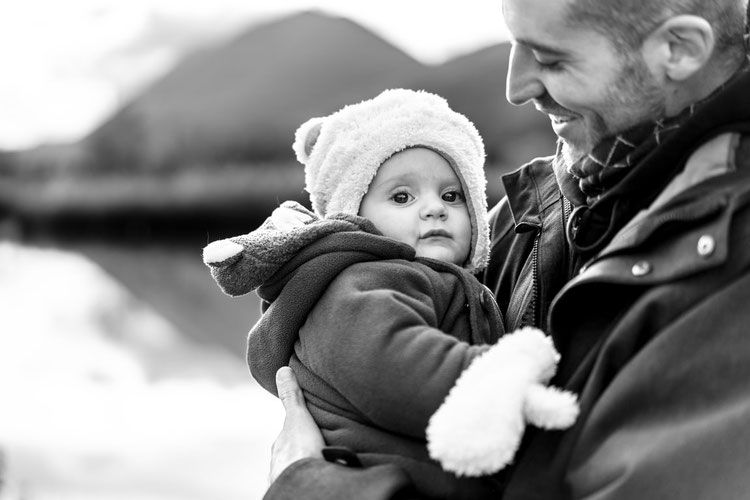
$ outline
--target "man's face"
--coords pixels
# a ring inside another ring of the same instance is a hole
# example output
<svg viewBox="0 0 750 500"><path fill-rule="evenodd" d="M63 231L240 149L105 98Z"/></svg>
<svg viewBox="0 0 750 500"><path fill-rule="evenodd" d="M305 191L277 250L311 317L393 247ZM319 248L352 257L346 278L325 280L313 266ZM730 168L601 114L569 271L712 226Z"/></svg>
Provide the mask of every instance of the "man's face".
<svg viewBox="0 0 750 500"><path fill-rule="evenodd" d="M503 13L512 37L513 44L507 80L507 100L517 105L532 101L538 109L549 116L555 133L562 139L566 156L570 161L588 153L603 139L644 121L661 117L664 113L665 92L648 70L639 51L622 54L608 38L592 29L570 28L565 23L566 7L571 0L503 0Z"/></svg>

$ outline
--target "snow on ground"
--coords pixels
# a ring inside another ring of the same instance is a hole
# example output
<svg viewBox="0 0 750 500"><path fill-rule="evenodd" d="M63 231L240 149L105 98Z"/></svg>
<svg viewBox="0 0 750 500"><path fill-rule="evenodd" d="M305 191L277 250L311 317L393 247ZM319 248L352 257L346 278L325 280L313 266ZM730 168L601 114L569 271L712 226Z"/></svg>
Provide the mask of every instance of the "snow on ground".
<svg viewBox="0 0 750 500"><path fill-rule="evenodd" d="M0 423L0 446L5 464L0 500L235 500L260 499L265 490L270 446L282 424L281 403L252 383L244 363L222 352L189 344L158 314L135 298L96 265L77 254L0 242Z"/></svg>

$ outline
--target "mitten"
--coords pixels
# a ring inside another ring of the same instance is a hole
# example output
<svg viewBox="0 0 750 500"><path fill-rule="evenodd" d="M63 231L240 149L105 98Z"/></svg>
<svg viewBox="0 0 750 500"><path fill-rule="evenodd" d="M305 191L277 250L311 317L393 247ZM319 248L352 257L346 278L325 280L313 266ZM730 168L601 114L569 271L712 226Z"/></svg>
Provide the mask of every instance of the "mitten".
<svg viewBox="0 0 750 500"><path fill-rule="evenodd" d="M475 359L461 375L441 406L430 419L426 432L430 456L441 463L444 469L460 476L476 476L489 474L499 471L511 462L517 450L527 423L549 429L565 429L573 424L578 414L577 400L574 394L546 386L555 372L559 356L550 338L538 329L527 327L504 336L487 351Z"/></svg>

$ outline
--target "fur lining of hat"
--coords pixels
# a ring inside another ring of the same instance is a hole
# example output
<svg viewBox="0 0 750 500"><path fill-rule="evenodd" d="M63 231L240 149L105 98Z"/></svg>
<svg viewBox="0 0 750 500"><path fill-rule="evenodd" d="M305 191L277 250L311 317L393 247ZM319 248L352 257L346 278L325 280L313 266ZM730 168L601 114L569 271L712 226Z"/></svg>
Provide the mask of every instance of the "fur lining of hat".
<svg viewBox="0 0 750 500"><path fill-rule="evenodd" d="M410 147L426 147L442 155L451 165L462 183L472 223L472 250L466 267L472 272L485 268L489 257L489 219L487 215L486 180L484 173L485 150L481 137L472 122L462 115L452 110L445 99L432 93L402 89L389 89L372 99L347 106L329 116L314 118L302 124L296 132L293 147L298 160L305 165L306 189L310 195L313 210L321 217L339 212L357 215L362 200L380 165L394 154Z"/></svg>

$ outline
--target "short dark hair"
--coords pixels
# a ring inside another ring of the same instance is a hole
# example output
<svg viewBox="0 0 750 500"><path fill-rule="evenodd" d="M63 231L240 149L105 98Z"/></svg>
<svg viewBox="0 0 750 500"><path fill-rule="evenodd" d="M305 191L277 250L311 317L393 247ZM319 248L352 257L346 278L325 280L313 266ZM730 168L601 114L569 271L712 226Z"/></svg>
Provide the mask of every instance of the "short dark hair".
<svg viewBox="0 0 750 500"><path fill-rule="evenodd" d="M746 0L570 0L567 15L567 24L573 27L585 26L598 31L612 40L616 47L625 50L633 50L638 48L650 33L671 16L689 14L702 17L710 23L715 32L717 53L723 54L744 48L743 36L745 32Z"/></svg>

